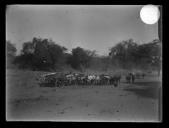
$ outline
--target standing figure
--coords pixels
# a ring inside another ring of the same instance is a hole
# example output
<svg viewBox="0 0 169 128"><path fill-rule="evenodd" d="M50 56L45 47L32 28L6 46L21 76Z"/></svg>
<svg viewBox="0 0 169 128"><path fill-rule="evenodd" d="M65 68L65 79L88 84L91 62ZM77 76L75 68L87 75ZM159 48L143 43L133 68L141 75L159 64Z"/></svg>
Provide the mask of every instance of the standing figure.
<svg viewBox="0 0 169 128"><path fill-rule="evenodd" d="M132 84L133 83L135 82L135 73L133 71L131 74L130 72Z"/></svg>

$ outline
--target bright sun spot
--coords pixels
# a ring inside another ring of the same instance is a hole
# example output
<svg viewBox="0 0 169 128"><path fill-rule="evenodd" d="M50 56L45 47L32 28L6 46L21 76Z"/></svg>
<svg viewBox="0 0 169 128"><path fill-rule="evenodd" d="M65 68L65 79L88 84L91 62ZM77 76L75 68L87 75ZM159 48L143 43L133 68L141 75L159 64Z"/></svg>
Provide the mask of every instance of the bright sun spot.
<svg viewBox="0 0 169 128"><path fill-rule="evenodd" d="M147 5L143 6L140 12L140 16L142 21L147 24L155 24L158 20L160 16L160 13L158 7L154 5Z"/></svg>

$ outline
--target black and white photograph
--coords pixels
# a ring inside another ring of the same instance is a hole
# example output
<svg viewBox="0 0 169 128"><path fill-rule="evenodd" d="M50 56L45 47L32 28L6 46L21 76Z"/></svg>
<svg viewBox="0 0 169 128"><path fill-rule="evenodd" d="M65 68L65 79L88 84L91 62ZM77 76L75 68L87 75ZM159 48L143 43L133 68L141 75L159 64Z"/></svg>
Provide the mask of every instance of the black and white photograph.
<svg viewBox="0 0 169 128"><path fill-rule="evenodd" d="M13 4L6 7L6 93L6 121L45 121L58 122L62 121L67 122L162 122L162 116L162 62L162 5L155 5L151 4L143 5L49 5Z"/></svg>

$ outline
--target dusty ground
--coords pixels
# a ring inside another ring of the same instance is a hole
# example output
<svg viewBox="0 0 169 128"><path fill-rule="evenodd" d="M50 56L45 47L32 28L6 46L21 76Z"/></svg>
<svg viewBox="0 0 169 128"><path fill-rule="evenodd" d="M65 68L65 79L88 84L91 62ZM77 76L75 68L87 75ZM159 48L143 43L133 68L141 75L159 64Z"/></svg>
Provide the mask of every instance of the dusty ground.
<svg viewBox="0 0 169 128"><path fill-rule="evenodd" d="M52 88L48 87L39 87L34 77L43 74L38 72L24 71L7 71L7 96L6 100L7 106L7 121L16 120L28 120L35 121L33 120L44 121L48 120L59 121L125 121L123 122L129 121L133 122L138 121L138 122L147 121L159 121L159 101L159 94L161 86L160 78L153 76L149 76L143 80L136 80L136 83L134 85L130 84L126 84L123 80L119 87L115 88L112 86L76 86L62 87L60 88L56 87Z"/></svg>

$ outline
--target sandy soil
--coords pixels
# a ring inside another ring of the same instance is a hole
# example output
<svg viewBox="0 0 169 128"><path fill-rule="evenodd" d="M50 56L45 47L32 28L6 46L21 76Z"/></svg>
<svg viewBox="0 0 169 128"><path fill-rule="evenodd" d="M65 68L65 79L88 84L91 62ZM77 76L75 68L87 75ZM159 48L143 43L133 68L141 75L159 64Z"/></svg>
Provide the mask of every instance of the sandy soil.
<svg viewBox="0 0 169 128"><path fill-rule="evenodd" d="M14 121L18 120L31 121L66 121L121 121L125 122L127 121L134 122L147 121L145 122L154 121L159 121L159 90L161 83L158 79L154 78L149 78L142 80L138 81L133 85L131 84L121 83L119 87L116 88L112 86L71 86L58 88L57 86L52 88L48 87L40 87L35 80L35 76L30 72L19 74L21 73L12 72L7 74L7 83L8 81L7 90L7 112L6 116L8 121Z"/></svg>

